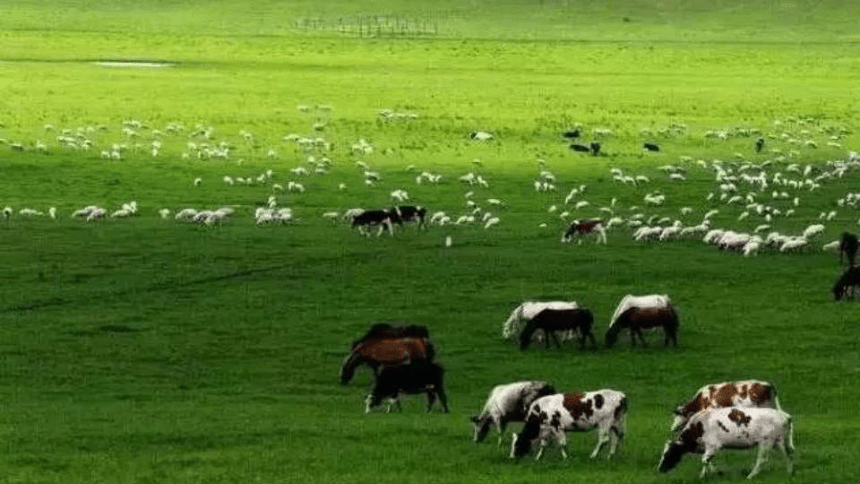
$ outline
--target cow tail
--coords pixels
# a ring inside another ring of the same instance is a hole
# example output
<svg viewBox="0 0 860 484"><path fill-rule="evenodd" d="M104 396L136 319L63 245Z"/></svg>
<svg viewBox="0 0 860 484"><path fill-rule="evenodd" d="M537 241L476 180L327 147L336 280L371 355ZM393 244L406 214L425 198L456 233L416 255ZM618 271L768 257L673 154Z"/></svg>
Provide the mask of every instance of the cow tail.
<svg viewBox="0 0 860 484"><path fill-rule="evenodd" d="M795 450L794 441L794 427L792 418L789 415L787 418L787 428L788 432L787 447L786 449L788 454L794 454Z"/></svg>

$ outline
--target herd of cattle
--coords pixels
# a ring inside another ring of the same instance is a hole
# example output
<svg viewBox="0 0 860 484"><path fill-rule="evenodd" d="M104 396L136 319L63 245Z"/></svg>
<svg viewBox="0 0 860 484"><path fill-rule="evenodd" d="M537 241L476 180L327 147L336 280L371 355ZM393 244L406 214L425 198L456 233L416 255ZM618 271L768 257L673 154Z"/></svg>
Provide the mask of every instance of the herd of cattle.
<svg viewBox="0 0 860 484"><path fill-rule="evenodd" d="M765 381L747 380L704 385L690 400L675 409L671 429L675 437L666 443L657 468L663 473L672 470L686 453L702 454L702 476L715 471L711 460L721 448L739 449L758 448L758 456L749 478L758 474L769 450L776 447L785 458L789 474L793 473L793 427L791 416L781 410L775 386ZM522 430L512 435L510 458L524 457L537 444L536 460L541 457L546 446L555 441L566 459L566 432L597 430L597 443L590 457L595 458L608 443L607 457L614 456L624 437L629 396L615 389L603 389L581 393L561 392L546 381L522 381L494 386L480 414L471 418L475 442L483 441L494 425L497 429L499 447L507 424L523 421ZM388 399L388 409L400 407L399 398L402 394L426 394L428 413L438 398L444 412L448 412L447 397L444 387L444 369L434 361L435 351L428 329L420 325L397 326L381 322L375 325L362 337L354 341L341 370L341 384L348 384L358 366L367 365L373 370L374 380L366 400L366 414ZM593 315L573 302L526 302L516 308L504 325L503 335L506 339L519 332L521 348L526 347L537 329L543 329L547 344L556 331L578 333L582 347L588 337L597 346L592 331ZM607 332L607 345L612 346L621 328L629 328L633 345L637 336L645 343L640 330L662 325L666 333L666 344L677 344L678 318L671 300L666 295L628 296L618 304Z"/></svg>

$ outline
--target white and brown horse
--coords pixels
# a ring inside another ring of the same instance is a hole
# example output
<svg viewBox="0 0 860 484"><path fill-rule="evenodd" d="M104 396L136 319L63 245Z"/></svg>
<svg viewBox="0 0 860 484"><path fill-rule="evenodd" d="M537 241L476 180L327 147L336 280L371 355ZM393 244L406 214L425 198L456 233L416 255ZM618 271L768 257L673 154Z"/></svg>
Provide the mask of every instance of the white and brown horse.
<svg viewBox="0 0 860 484"><path fill-rule="evenodd" d="M538 330L543 330L546 347L550 346L550 336L555 341L557 348L562 347L555 332L573 332L579 335L579 347L584 350L586 338L590 338L593 347L598 346L592 331L593 321L593 315L591 311L585 308L575 309L545 309L533 318L527 322L520 335L520 349L525 350L530 344L533 334Z"/></svg>
<svg viewBox="0 0 860 484"><path fill-rule="evenodd" d="M509 317L503 325L502 335L505 340L509 340L516 335L521 333L523 325L536 316L545 309L576 309L579 307L576 301L526 301L513 310Z"/></svg>
<svg viewBox="0 0 860 484"><path fill-rule="evenodd" d="M612 347L617 341L620 331L626 328L630 330L631 336L631 344L635 346L637 335L643 346L647 345L641 330L662 327L665 333L665 342L667 346L671 343L677 347L677 333L679 322L677 312L666 295L654 295L637 297L628 295L624 298L616 309L606 334L605 342L607 347Z"/></svg>

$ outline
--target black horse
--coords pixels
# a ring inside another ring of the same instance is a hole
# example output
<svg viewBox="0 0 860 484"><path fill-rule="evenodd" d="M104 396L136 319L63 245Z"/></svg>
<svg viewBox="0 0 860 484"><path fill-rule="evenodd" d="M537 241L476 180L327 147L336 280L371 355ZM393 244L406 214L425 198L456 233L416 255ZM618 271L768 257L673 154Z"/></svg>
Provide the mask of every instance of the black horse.
<svg viewBox="0 0 860 484"><path fill-rule="evenodd" d="M592 332L593 320L593 315L590 310L583 308L576 309L545 309L527 322L520 335L520 350L525 350L530 344L533 334L539 329L543 330L546 347L550 346L549 340L551 335L559 349L561 345L555 333L559 331L570 331L574 330L578 332L580 348L584 348L586 338L590 338L593 347L598 346Z"/></svg>
<svg viewBox="0 0 860 484"><path fill-rule="evenodd" d="M849 295L849 292L856 292L860 287L860 268L855 266L851 266L843 273L833 286L832 291L836 300L838 301Z"/></svg>
<svg viewBox="0 0 860 484"><path fill-rule="evenodd" d="M855 262L855 258L858 250L858 239L856 235L846 232L841 234L840 243L840 265L843 261L843 254L847 257L850 266L854 266Z"/></svg>

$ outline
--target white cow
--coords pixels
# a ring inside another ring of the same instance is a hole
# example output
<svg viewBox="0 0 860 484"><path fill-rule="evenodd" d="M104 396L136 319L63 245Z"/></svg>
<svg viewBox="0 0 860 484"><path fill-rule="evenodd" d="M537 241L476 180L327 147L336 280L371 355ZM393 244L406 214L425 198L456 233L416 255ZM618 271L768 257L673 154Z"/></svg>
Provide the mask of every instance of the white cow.
<svg viewBox="0 0 860 484"><path fill-rule="evenodd" d="M551 301L547 302L531 301L527 301L516 307L504 324L502 335L505 341L519 334L525 322L530 320L545 309L578 309L579 307L575 301Z"/></svg>
<svg viewBox="0 0 860 484"><path fill-rule="evenodd" d="M561 393L542 397L533 402L526 417L526 422L521 432L513 435L510 458L517 458L526 455L530 450L534 440L539 440L539 450L536 456L536 460L540 458L549 440L555 440L560 447L562 456L566 459L566 432L575 431L588 431L598 427L598 443L589 457L595 458L606 443L610 442L609 457L613 456L624 435L624 425L628 398L623 393L614 390L604 389L583 394L571 393Z"/></svg>
<svg viewBox="0 0 860 484"><path fill-rule="evenodd" d="M755 465L747 478L751 478L758 474L765 459L766 452L773 447L778 448L786 459L789 474L793 474L793 463L790 456L794 453L793 434L793 426L791 416L783 411L769 408L731 408L708 409L695 414L685 426L676 439L666 442L658 467L659 472L667 472L674 468L686 453L701 453L703 466L700 477L705 477L707 473L715 471L712 460L717 451L723 448L742 449L758 448L758 455Z"/></svg>
<svg viewBox="0 0 860 484"><path fill-rule="evenodd" d="M513 383L495 386L491 391L481 413L477 416L471 418L474 429L474 442L480 442L484 440L493 425L497 425L498 433L498 445L501 445L505 428L509 422L524 422L528 409L537 398L557 393L555 389L547 382L539 381L521 381Z"/></svg>

